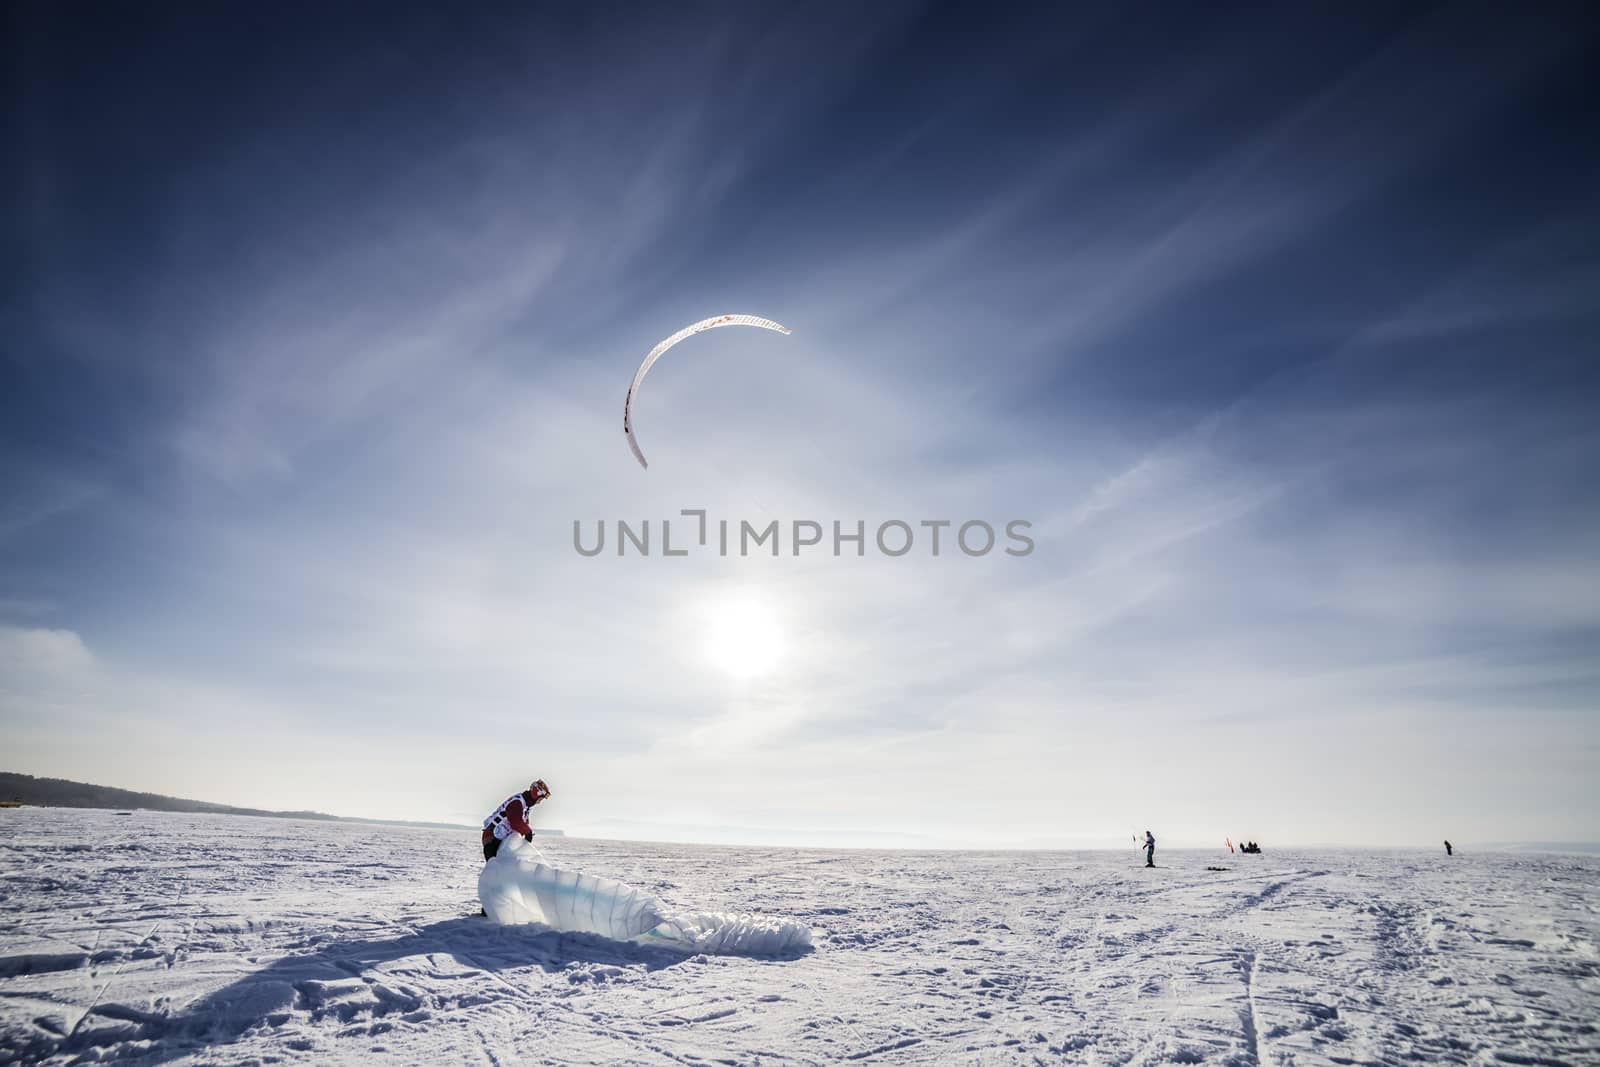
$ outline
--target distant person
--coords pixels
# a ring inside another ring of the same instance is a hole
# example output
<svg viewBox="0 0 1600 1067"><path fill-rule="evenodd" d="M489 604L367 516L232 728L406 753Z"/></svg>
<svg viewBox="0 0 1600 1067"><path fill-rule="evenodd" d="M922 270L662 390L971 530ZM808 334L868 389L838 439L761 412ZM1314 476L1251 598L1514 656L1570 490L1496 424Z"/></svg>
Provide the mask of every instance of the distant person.
<svg viewBox="0 0 1600 1067"><path fill-rule="evenodd" d="M1445 839L1444 844L1447 853L1447 857L1453 855L1453 847L1449 841Z"/></svg>
<svg viewBox="0 0 1600 1067"><path fill-rule="evenodd" d="M1144 847L1147 860L1145 867L1154 867L1153 859L1156 843L1154 835L1147 829Z"/></svg>
<svg viewBox="0 0 1600 1067"><path fill-rule="evenodd" d="M485 862L491 859L497 854L502 842L514 833L531 842L533 835L530 823L532 808L552 794L543 779L535 780L526 790L507 798L483 823L482 842Z"/></svg>

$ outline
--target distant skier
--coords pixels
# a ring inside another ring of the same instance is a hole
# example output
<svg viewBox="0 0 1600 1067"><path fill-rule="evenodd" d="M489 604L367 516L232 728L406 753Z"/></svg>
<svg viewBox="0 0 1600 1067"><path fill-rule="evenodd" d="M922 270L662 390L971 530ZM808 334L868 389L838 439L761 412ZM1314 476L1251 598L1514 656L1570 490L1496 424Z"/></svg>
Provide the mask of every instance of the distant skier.
<svg viewBox="0 0 1600 1067"><path fill-rule="evenodd" d="M1145 866L1152 868L1155 866L1153 859L1156 843L1154 835L1147 829L1144 845L1147 861Z"/></svg>
<svg viewBox="0 0 1600 1067"><path fill-rule="evenodd" d="M1453 855L1453 847L1449 841L1445 839L1444 844L1447 853L1447 857Z"/></svg>
<svg viewBox="0 0 1600 1067"><path fill-rule="evenodd" d="M509 797L483 823L482 842L485 862L491 859L497 854L502 841L514 833L531 842L533 835L530 822L532 808L544 799L550 797L551 792L543 780L534 780L527 790Z"/></svg>

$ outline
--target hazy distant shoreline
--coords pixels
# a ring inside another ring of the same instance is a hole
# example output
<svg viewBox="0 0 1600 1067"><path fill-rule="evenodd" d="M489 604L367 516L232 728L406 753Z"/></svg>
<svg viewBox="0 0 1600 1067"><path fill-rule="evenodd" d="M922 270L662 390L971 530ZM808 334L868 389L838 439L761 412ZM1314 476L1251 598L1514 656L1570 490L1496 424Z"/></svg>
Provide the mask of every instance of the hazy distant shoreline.
<svg viewBox="0 0 1600 1067"><path fill-rule="evenodd" d="M0 801L17 800L26 806L120 810L145 810L192 814L196 813L317 820L449 830L480 830L477 825L409 820L393 820L340 816L314 811L284 811L238 807L56 778L37 777L13 772L0 772ZM562 831L541 828L538 832L545 836L562 836Z"/></svg>
<svg viewBox="0 0 1600 1067"><path fill-rule="evenodd" d="M28 807L48 807L235 815L262 818L280 818L461 831L478 831L478 825L414 820L391 820L334 815L315 811L286 811L245 808L55 778L39 777L11 772L0 772L0 802L16 799ZM893 839L894 834L861 834L865 841L823 844L783 839L801 837L801 831L771 831L774 840L764 842L736 839L716 840L716 831L733 828L671 827L682 836L659 836L638 832L646 826L659 830L660 826L616 821L609 832L597 836L587 831L578 836L651 845L700 845L716 848L789 848L826 851L843 850L933 852L1048 852L1119 851L1117 845L953 846L919 842L873 842L871 838ZM1578 855L1600 854L1600 842L1463 842L1458 852L1536 852ZM1390 845L1374 846L1326 842L1275 846L1270 851L1356 850L1379 852L1410 852L1421 846ZM1176 844L1165 848L1169 852L1210 851L1202 846ZM563 830L539 827L536 834L547 837L569 836ZM747 828L737 828L746 833L756 832ZM699 837L709 831L709 840Z"/></svg>

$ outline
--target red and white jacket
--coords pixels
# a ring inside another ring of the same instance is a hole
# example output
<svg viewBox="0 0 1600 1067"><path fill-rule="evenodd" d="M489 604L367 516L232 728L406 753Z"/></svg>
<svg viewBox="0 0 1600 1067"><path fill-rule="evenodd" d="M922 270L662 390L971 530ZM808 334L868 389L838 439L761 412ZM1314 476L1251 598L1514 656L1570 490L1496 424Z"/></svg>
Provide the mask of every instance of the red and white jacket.
<svg viewBox="0 0 1600 1067"><path fill-rule="evenodd" d="M505 800L489 818L484 821L484 836L492 836L499 840L504 840L511 835L524 836L532 833L528 817L532 809L524 793L518 793Z"/></svg>

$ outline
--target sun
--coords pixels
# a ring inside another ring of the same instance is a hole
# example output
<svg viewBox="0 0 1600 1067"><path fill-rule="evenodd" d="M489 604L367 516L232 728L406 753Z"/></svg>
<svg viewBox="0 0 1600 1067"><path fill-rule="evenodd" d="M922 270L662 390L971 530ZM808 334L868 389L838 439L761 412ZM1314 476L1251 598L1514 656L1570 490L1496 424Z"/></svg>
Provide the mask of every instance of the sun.
<svg viewBox="0 0 1600 1067"><path fill-rule="evenodd" d="M785 643L781 627L775 614L758 596L743 594L725 599L711 608L706 631L706 651L711 662L731 677L745 679L755 678L770 673L783 658Z"/></svg>

